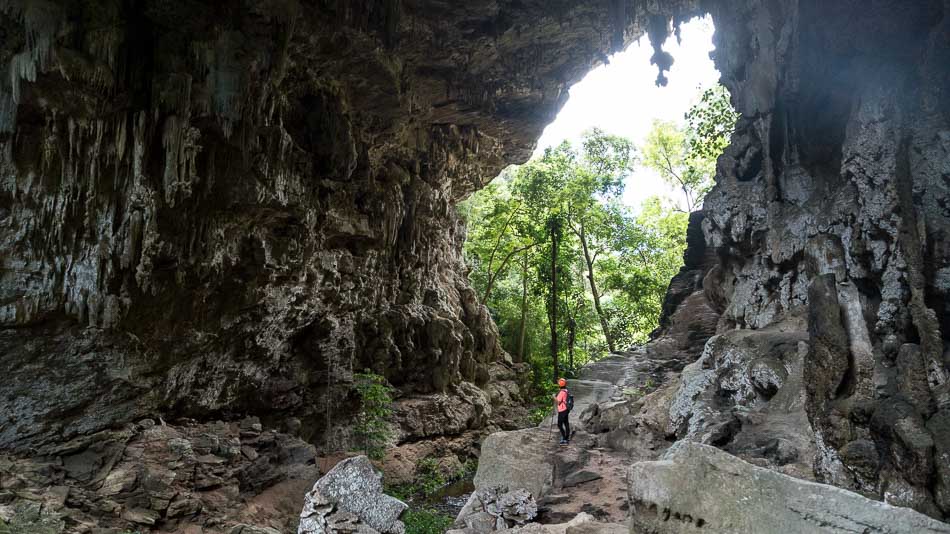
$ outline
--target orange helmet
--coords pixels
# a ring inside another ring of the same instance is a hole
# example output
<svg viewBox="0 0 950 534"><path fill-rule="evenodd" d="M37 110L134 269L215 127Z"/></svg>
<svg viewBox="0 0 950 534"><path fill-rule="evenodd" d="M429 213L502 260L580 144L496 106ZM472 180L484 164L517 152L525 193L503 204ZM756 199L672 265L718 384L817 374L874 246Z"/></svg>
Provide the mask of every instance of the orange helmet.
<svg viewBox="0 0 950 534"><path fill-rule="evenodd" d="M558 382L559 387L564 387L568 384L567 383L566 379L562 378L560 378L559 377Z"/></svg>

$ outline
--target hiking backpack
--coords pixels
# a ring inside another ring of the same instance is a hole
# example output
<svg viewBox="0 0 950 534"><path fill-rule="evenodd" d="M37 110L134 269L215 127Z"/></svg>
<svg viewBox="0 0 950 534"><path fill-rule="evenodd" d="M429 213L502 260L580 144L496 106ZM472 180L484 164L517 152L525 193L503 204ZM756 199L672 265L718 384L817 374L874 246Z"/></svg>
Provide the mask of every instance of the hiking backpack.
<svg viewBox="0 0 950 534"><path fill-rule="evenodd" d="M573 410L574 404L574 396L569 392L571 391L567 390L567 398L566 402L567 408L567 412L569 413Z"/></svg>

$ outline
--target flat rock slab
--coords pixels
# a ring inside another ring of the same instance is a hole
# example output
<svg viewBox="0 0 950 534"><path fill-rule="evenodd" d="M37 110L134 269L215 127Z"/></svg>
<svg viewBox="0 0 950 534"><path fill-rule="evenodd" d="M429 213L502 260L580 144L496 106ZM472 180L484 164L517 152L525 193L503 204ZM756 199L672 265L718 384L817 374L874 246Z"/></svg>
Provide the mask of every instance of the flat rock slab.
<svg viewBox="0 0 950 534"><path fill-rule="evenodd" d="M756 467L716 448L684 441L676 444L658 461L636 463L628 470L629 498L634 507L632 532L649 532L654 534L691 533L763 533L780 532L784 534L841 533L871 533L904 534L950 533L950 526L907 508L902 508L871 500L847 490L797 479L767 469Z"/></svg>

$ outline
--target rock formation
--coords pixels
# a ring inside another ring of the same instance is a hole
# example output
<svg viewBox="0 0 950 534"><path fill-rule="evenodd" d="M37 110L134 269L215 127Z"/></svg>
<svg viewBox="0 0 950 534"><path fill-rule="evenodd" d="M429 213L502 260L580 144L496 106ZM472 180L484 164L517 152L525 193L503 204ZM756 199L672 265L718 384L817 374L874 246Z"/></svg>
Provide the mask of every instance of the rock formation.
<svg viewBox="0 0 950 534"><path fill-rule="evenodd" d="M158 526L168 532L184 532L201 527L237 534L252 534L270 529L283 533L295 529L301 497L319 474L314 446L294 437L262 429L256 417L233 423L215 422L200 424L192 421L173 426L147 419L118 428L68 440L41 457L18 458L0 454L0 518L12 525L45 522L59 525L52 532L90 532L97 528L124 531L142 531Z"/></svg>
<svg viewBox="0 0 950 534"><path fill-rule="evenodd" d="M715 448L684 441L672 447L660 461L636 463L630 469L630 500L634 505L632 531L656 534L729 533L741 532L834 533L950 533L950 526L914 511L873 501L855 493L830 486L805 481L753 466Z"/></svg>
<svg viewBox="0 0 950 534"><path fill-rule="evenodd" d="M257 415L265 429L293 432L325 452L352 446L353 373L369 368L397 387L398 442L466 436L497 426L514 427L505 404L518 404L517 369L500 349L490 316L468 285L459 250L465 231L452 206L510 164L527 159L541 130L567 98L566 87L644 32L660 44L680 20L711 12L717 27L715 61L743 119L718 167L717 183L692 225L687 266L671 287L661 332L649 350L665 376L701 358L675 385L655 394L673 407L675 437L710 442L738 454L942 518L950 515L950 398L945 341L950 323L950 182L950 4L945 0L900 1L726 0L550 0L445 2L264 0L260 2L0 0L0 63L9 68L0 85L0 415L0 448L14 461L37 462L67 477L65 486L98 495L106 479L74 477L65 466L70 454L100 455L99 437L148 418L205 425ZM64 506L79 515L64 527L77 531L85 517L114 513L66 496ZM673 59L656 45L660 83ZM784 432L771 443L758 439L772 429ZM636 424L656 429L656 413ZM146 509L130 503L118 515ZM155 524L171 520L165 508Z"/></svg>
<svg viewBox="0 0 950 534"><path fill-rule="evenodd" d="M950 226L947 182L950 73L946 67L950 21L946 2L879 2L870 9L855 2L825 3L807 1L788 3L765 1L709 8L717 24L715 61L742 117L730 145L718 163L717 184L705 200L702 223L706 246L717 258L696 289L720 315L715 336L707 342L701 360L686 370L670 416L678 436L716 445L750 459L940 517L950 514L943 475L948 469L939 441L950 392L947 382L947 282L944 272L950 260L944 243Z"/></svg>
<svg viewBox="0 0 950 534"><path fill-rule="evenodd" d="M343 460L313 485L312 490L306 495L297 534L331 534L339 532L356 532L366 534L403 534L406 526L398 519L408 506L398 500L383 493L382 477L364 455Z"/></svg>
<svg viewBox="0 0 950 534"><path fill-rule="evenodd" d="M468 501L460 512L451 533L458 534L484 534L501 531L524 525L536 517L538 507L532 494L524 488L510 490L504 487L483 487L473 492Z"/></svg>

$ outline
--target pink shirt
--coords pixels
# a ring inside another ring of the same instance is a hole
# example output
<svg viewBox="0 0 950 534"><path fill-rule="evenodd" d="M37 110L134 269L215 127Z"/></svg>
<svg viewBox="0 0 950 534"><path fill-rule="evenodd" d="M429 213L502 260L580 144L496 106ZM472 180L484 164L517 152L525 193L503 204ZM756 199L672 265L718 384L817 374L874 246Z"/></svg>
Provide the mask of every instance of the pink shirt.
<svg viewBox="0 0 950 534"><path fill-rule="evenodd" d="M567 403L568 393L566 389L561 389L557 394L556 398L557 402L557 409L558 413L567 411Z"/></svg>

